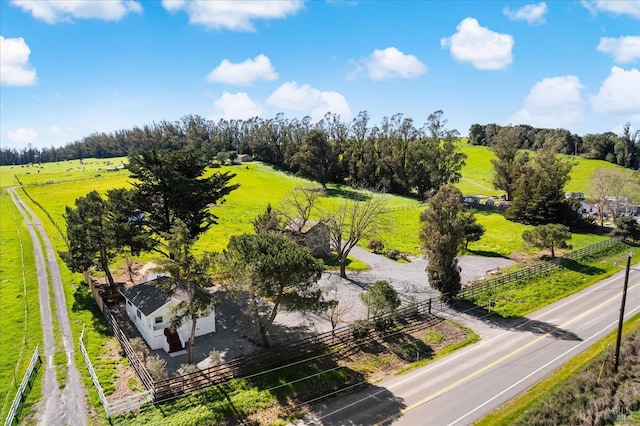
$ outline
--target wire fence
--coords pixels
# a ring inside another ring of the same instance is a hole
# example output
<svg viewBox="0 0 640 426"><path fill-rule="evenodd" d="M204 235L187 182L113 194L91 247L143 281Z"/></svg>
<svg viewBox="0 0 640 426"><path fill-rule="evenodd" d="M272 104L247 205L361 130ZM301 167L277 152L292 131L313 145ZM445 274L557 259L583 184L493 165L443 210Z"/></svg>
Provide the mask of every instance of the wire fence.
<svg viewBox="0 0 640 426"><path fill-rule="evenodd" d="M625 244L618 239L612 238L566 254L566 255L532 266L510 273L502 275L486 280L470 282L465 285L458 294L458 298L467 298L479 293L487 291L491 291L525 280L543 277L555 272L558 268L566 264L571 261L576 261L590 256L598 252L609 249L619 244L622 248Z"/></svg>
<svg viewBox="0 0 640 426"><path fill-rule="evenodd" d="M11 425L15 422L18 423L16 418L19 412L21 405L25 398L25 391L31 388L33 382L34 374L37 370L37 368L42 362L39 353L39 344L35 349L32 355L31 360L16 394L5 421L5 426Z"/></svg>
<svg viewBox="0 0 640 426"><path fill-rule="evenodd" d="M96 374L84 344L84 326L79 339L79 343L82 354L97 392L106 414L106 417L109 418L114 415L135 411L143 404L152 400L152 393L147 391L134 395L126 397L116 401L109 402L105 395L102 387Z"/></svg>
<svg viewBox="0 0 640 426"><path fill-rule="evenodd" d="M65 233L62 228L55 220L52 215L48 212L44 206L33 198L31 196L26 190L24 186L21 186L21 188L24 193L29 199L35 205L42 210L51 222L58 231L65 243L68 249L69 245Z"/></svg>

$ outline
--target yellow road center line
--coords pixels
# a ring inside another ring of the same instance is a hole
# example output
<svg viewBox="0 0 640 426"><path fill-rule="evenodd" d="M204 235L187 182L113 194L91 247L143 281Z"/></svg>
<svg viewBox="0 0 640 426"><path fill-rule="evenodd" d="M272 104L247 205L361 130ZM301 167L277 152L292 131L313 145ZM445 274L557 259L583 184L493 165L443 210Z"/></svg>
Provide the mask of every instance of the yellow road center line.
<svg viewBox="0 0 640 426"><path fill-rule="evenodd" d="M382 425L446 393L460 385L472 379L506 360L549 336L550 332L546 333L515 350L507 354L495 361L485 366L450 385L401 410L399 413L395 414L376 424L377 425ZM610 302L616 299L620 299L621 295L615 295L557 327L563 328L589 314L593 311ZM640 281L627 289L630 290L640 286Z"/></svg>

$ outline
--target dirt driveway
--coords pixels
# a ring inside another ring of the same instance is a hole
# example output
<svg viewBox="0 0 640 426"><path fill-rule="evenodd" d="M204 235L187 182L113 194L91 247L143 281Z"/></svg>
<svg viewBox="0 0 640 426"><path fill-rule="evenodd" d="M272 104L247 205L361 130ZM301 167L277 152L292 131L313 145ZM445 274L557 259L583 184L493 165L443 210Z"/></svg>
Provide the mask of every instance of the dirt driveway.
<svg viewBox="0 0 640 426"><path fill-rule="evenodd" d="M33 244L39 287L39 295L43 336L43 351L45 359L45 369L41 401L35 416L41 424L49 426L76 425L87 425L86 392L79 373L75 365L73 339L60 271L54 249L41 221L21 198L15 187L7 189L23 218ZM64 386L60 386L53 363L54 353L63 349L67 357L66 378ZM62 348L55 347L54 321L57 321L62 339ZM50 280L53 296L52 299L49 288Z"/></svg>

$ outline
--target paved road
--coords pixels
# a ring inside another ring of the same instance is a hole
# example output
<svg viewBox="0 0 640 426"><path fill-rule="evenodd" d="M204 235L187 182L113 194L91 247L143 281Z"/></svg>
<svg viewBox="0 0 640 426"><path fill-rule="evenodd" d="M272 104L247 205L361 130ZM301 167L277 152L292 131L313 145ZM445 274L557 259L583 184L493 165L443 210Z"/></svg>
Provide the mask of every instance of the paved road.
<svg viewBox="0 0 640 426"><path fill-rule="evenodd" d="M526 389L563 364L583 351L617 326L624 274L622 272L566 299L549 306L518 322L494 323L485 328L495 330L480 342L409 374L392 378L366 388L360 392L329 401L315 410L298 424L319 425L360 425L383 424L406 425L468 425L479 419ZM640 270L631 269L626 310L626 318L640 311Z"/></svg>
<svg viewBox="0 0 640 426"><path fill-rule="evenodd" d="M39 423L47 426L70 425L87 425L86 415L87 411L85 400L86 391L81 381L80 376L75 366L73 338L70 325L60 271L54 249L42 223L30 208L23 202L15 188L8 189L14 203L20 212L26 224L33 244L38 278L45 363L45 369L41 403L39 407ZM51 300L49 288L49 280L53 289L53 300L57 319L62 336L63 348L66 354L67 362L66 382L63 389L60 389L53 364L53 357L56 351L53 330L54 321L51 309Z"/></svg>

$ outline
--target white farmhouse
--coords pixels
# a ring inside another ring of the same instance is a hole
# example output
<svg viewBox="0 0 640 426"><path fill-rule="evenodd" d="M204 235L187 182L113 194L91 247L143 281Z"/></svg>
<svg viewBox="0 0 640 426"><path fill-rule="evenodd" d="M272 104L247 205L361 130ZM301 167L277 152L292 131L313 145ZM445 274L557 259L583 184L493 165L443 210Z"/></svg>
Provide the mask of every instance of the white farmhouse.
<svg viewBox="0 0 640 426"><path fill-rule="evenodd" d="M121 291L125 299L127 314L152 350L163 349L170 354L184 350L184 345L189 339L191 331L191 319L185 320L180 327L173 331L169 328L171 321L171 308L182 301L188 301L188 295L184 292L178 291L171 294L161 285L157 285L169 279L168 277L160 277L150 281L146 282ZM207 316L199 317L196 322L196 337L211 333L216 331L215 322L215 307Z"/></svg>

